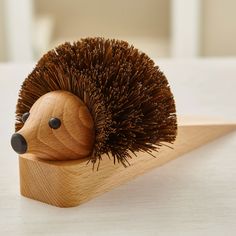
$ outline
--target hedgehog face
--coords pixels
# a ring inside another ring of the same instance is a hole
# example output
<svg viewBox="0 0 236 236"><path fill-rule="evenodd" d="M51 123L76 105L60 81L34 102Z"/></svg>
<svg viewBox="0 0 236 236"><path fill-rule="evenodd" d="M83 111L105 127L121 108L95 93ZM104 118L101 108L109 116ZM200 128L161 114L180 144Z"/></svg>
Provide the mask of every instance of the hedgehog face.
<svg viewBox="0 0 236 236"><path fill-rule="evenodd" d="M33 154L38 158L50 160L70 160L88 157L91 153L93 148L95 135L93 120L88 109L78 97L69 92L63 91L53 91L42 96L34 103L29 112L24 113L21 120L24 122L24 126L16 133L12 135L11 143L13 148L17 153L22 154L28 153Z"/></svg>

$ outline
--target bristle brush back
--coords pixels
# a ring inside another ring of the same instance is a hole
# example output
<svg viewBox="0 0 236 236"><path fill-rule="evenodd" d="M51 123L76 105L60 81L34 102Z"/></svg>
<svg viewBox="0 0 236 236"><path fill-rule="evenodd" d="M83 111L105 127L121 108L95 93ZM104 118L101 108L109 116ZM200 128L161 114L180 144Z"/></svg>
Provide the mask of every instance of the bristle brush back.
<svg viewBox="0 0 236 236"><path fill-rule="evenodd" d="M22 86L19 96L16 113L17 120L16 125L16 130L19 130L23 125L21 118L23 114L29 110L38 98L51 91L62 90L68 91L79 97L87 106L93 118L95 126L95 142L92 155L89 160L94 163L101 158L102 154L106 154L112 156L114 160L120 162L126 167L130 154L139 151L150 152L157 149L165 143L171 143L175 140L177 129L175 103L167 80L165 76L148 56L131 46L127 42L116 40L106 40L102 38L86 38L72 44L68 43L63 44L55 49L50 51L42 57L31 74L27 77Z"/></svg>

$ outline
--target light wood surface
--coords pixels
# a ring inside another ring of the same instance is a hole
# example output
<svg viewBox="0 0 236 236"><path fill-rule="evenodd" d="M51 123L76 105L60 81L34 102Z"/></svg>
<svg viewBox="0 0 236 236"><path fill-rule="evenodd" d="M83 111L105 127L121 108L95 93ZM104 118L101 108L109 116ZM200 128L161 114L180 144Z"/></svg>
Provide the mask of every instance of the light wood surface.
<svg viewBox="0 0 236 236"><path fill-rule="evenodd" d="M23 127L17 132L24 137L27 143L27 153L35 155L40 159L53 160L70 160L87 157L92 152L94 141L94 127L93 120L87 108L79 98L71 93L64 91L54 91L46 94L41 97L34 103L29 112L30 114ZM61 122L61 126L56 129L49 127L49 120L52 118L58 118Z"/></svg>
<svg viewBox="0 0 236 236"><path fill-rule="evenodd" d="M151 169L162 165L199 146L204 144L235 129L236 125L234 124L192 124L188 121L186 125L181 121L183 124L178 129L177 139L172 148L167 147L163 147L157 152L152 154L156 156L155 158L145 153L139 153L130 160L130 166L126 168L118 164L114 165L112 160L104 156L98 171L92 171L92 165L87 164L87 159L70 161L43 161L30 154L19 157L21 195L30 198L60 207L70 207L78 205L91 199L124 183L146 172Z"/></svg>

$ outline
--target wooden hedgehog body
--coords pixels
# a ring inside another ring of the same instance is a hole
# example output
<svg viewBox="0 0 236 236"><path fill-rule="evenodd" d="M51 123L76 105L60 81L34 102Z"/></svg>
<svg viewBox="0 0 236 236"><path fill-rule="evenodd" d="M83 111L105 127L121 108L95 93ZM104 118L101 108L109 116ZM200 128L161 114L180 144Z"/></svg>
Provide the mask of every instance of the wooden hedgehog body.
<svg viewBox="0 0 236 236"><path fill-rule="evenodd" d="M104 154L125 166L129 165L129 158L138 151L150 153L157 150L166 143L173 143L176 137L177 129L174 99L165 76L148 56L123 41L113 40L106 40L102 38L87 38L72 44L66 43L50 51L41 58L32 72L24 82L20 91L16 112L16 133L12 135L11 143L14 150L22 156L31 154L39 160L56 161L65 161L85 159L90 162L99 164Z"/></svg>
<svg viewBox="0 0 236 236"><path fill-rule="evenodd" d="M16 111L17 117L16 130L20 135L15 134L12 138L12 146L20 154L26 152L35 154L40 158L51 160L69 160L87 157L94 163L101 158L102 154L112 155L114 159L126 165L131 152L144 151L149 152L155 150L165 142L171 143L175 140L177 127L174 100L166 78L150 58L125 42L113 40L105 40L101 38L88 38L73 44L66 43L45 54L25 81L20 92ZM60 122L60 127L53 128L49 122ZM24 117L28 117L27 121L24 122Z"/></svg>

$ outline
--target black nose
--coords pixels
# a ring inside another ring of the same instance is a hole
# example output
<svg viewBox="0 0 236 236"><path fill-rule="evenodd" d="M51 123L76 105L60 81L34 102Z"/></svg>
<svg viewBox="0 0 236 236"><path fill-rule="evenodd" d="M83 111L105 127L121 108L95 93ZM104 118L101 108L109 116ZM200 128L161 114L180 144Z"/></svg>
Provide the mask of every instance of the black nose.
<svg viewBox="0 0 236 236"><path fill-rule="evenodd" d="M17 154L22 154L26 152L27 148L27 143L25 139L21 134L17 133L16 133L12 135L11 140L11 145L15 152L19 153Z"/></svg>

